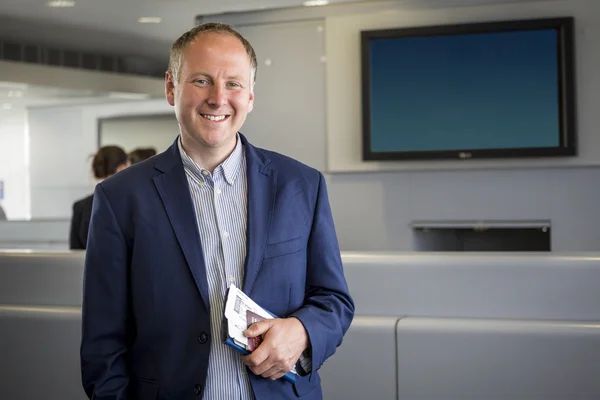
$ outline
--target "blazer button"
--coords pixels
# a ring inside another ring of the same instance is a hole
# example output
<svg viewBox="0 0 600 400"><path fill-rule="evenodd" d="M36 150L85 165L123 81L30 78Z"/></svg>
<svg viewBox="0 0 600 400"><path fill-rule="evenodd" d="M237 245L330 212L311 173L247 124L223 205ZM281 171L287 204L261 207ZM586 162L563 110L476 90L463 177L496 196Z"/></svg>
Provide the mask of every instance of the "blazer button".
<svg viewBox="0 0 600 400"><path fill-rule="evenodd" d="M202 333L198 335L197 339L200 344L205 344L208 340L208 335L204 332L202 332Z"/></svg>
<svg viewBox="0 0 600 400"><path fill-rule="evenodd" d="M198 384L196 384L194 390L195 395L197 396L201 395L202 391L202 385Z"/></svg>

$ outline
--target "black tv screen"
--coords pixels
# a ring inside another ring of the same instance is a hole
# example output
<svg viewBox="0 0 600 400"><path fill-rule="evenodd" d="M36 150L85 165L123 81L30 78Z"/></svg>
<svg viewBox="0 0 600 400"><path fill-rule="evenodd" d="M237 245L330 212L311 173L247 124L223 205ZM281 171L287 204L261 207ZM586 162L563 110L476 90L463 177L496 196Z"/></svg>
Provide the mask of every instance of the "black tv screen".
<svg viewBox="0 0 600 400"><path fill-rule="evenodd" d="M575 110L574 97L573 18L562 18L510 21L398 29L362 31L363 160L446 159L469 159L473 158L567 156L576 154Z"/></svg>

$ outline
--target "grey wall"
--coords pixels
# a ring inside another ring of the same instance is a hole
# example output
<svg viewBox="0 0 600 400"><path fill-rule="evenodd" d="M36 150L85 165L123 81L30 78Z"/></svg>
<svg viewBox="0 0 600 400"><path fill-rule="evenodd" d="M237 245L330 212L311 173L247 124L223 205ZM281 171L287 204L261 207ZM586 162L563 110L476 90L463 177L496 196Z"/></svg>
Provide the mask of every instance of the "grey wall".
<svg viewBox="0 0 600 400"><path fill-rule="evenodd" d="M573 168L565 169L461 171L435 172L408 172L333 174L328 177L331 202L341 246L345 250L411 250L413 241L410 223L416 220L550 220L552 228L551 251L583 251L600 249L600 235L596 232L600 222L600 214L597 206L600 202L600 189L597 183L600 179L600 170L595 168Z"/></svg>
<svg viewBox="0 0 600 400"><path fill-rule="evenodd" d="M163 114L163 115L120 117L103 119L99 120L98 132L99 140L99 146L112 145L118 145L128 153L137 148L148 147L152 147L158 152L162 152L170 147L179 133L179 127L174 113Z"/></svg>
<svg viewBox="0 0 600 400"><path fill-rule="evenodd" d="M493 165L470 163L468 168L420 162L420 170L370 170L346 157L346 143L355 141L360 129L359 109L353 106L341 107L344 95L356 103L361 78L347 72L356 68L355 61L342 62L342 47L356 49L346 44L347 29L355 29L354 22L374 23L400 14L399 10L344 17L312 18L294 22L241 23L243 16L236 16L238 29L248 37L256 49L259 63L255 107L242 130L254 144L294 157L324 172L328 181L330 198L342 250L410 250L412 246L411 222L416 220L441 221L456 220L517 221L550 220L553 251L600 250L600 241L596 232L600 217L596 209L600 195L597 183L600 171L595 164L600 158L600 146L595 147L600 114L596 111L600 102L600 60L596 45L600 38L600 8L597 2L582 0L558 0L517 5L502 5L413 11L402 14L405 22L412 15L425 20L440 22L443 15L468 15L482 19L493 14L495 19L523 16L540 16L577 14L578 34L578 111L580 143L584 154L575 165L516 165L496 160ZM96 147L97 119L117 116L173 112L163 99L144 105L132 104L29 110L32 217L69 217L72 201L91 191L84 160ZM66 144L75 148L69 157L45 156L50 144ZM332 153L342 157L332 169ZM332 62L340 68L330 68Z"/></svg>
<svg viewBox="0 0 600 400"><path fill-rule="evenodd" d="M26 249L23 254L27 254L32 249L36 249L65 251L69 249L69 239L70 219L64 218L62 219L46 219L31 221L0 221L0 254L2 249L11 249L11 251L16 251L13 249ZM0 286L0 293L2 289Z"/></svg>
<svg viewBox="0 0 600 400"><path fill-rule="evenodd" d="M313 20L309 21L281 24L271 24L263 26L240 27L240 31L245 35L252 44L257 55L258 66L254 108L242 130L254 144L265 148L274 149L304 162L320 170L326 169L325 140L325 75L323 58L325 53L323 36L324 32L324 20Z"/></svg>
<svg viewBox="0 0 600 400"><path fill-rule="evenodd" d="M322 87L326 79L337 79L335 71L326 76L324 39L331 43L336 41L335 32L328 32L329 20L315 19L309 21L259 24L253 14L253 24L245 26L241 17L237 16L236 25L254 44L259 60L255 109L244 128L244 132L257 145L285 153L325 172L329 186L329 194L342 250L411 250L413 241L410 223L415 220L443 221L452 220L515 220L519 221L550 220L552 232L552 251L600 250L600 241L596 232L600 217L596 209L600 199L600 190L596 183L600 178L600 170L593 165L563 166L513 166L507 169L499 161L492 167L452 169L441 165L436 169L422 163L422 170L346 172L328 172L327 154L335 153L337 146L344 148L346 138L338 137L328 144L327 126L331 126L331 120L355 119L356 110L350 107L344 115L326 108L332 96L348 91L347 85L333 86L327 81L327 93ZM586 66L578 83L585 95L579 105L579 119L585 121L580 133L588 139L596 135L593 130L594 106L590 102L599 95L587 81L598 77ZM569 6L582 15L591 4L579 1L543 2L531 7L532 18L547 4L551 13L568 12ZM590 23L599 23L600 16L587 15L585 23L588 34L598 35ZM470 12L474 15L503 11L501 5ZM592 50L584 37L579 36L581 49ZM516 12L516 5L506 5L507 18ZM349 83L360 88L360 80ZM551 3L557 3L559 8L553 11ZM265 65L266 58L271 60L270 67ZM583 54L584 61L593 54ZM420 15L426 15L428 11L420 10Z"/></svg>

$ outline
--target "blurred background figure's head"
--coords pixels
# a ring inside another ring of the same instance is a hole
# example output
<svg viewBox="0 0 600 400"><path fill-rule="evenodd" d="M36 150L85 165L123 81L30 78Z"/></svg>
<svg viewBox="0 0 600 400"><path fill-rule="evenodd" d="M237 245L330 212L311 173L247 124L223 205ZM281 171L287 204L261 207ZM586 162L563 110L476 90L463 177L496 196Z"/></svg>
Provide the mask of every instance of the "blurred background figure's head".
<svg viewBox="0 0 600 400"><path fill-rule="evenodd" d="M92 170L95 178L99 180L103 180L120 171L128 166L128 157L126 152L119 146L102 146L94 156L92 163Z"/></svg>
<svg viewBox="0 0 600 400"><path fill-rule="evenodd" d="M129 153L128 158L129 164L132 165L149 158L157 154L157 152L154 148L150 147L146 148L139 148L135 149Z"/></svg>

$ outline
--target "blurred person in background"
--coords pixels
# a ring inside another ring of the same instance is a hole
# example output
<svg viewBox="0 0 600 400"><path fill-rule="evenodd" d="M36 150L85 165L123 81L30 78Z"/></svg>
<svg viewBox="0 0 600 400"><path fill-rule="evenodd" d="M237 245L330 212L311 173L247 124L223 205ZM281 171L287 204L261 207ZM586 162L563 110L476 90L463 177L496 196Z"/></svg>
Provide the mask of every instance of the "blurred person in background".
<svg viewBox="0 0 600 400"><path fill-rule="evenodd" d="M137 148L132 151L128 154L128 160L130 165L132 165L149 158L157 154L157 152L154 148L150 147L146 148Z"/></svg>
<svg viewBox="0 0 600 400"><path fill-rule="evenodd" d="M86 249L87 240L92 210L93 200L93 194L77 201L73 205L73 212L70 229L69 246L71 250ZM117 146L105 146L100 148L94 156L92 164L92 171L96 180L100 182L125 168L129 165L127 153L121 148Z"/></svg>

